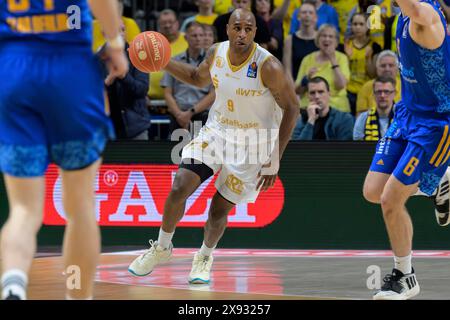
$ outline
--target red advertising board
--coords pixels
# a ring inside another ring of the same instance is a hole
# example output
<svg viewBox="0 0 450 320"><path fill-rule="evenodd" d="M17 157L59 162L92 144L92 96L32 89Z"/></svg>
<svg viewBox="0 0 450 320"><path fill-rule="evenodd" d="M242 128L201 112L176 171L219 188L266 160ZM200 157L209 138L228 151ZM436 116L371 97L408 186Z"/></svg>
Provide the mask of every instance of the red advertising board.
<svg viewBox="0 0 450 320"><path fill-rule="evenodd" d="M160 226L162 219L164 203L170 191L178 166L174 165L146 164L132 165L124 164L122 165L102 165L96 179L96 218L101 226ZM281 180L277 178L274 187L265 192L261 192L255 203L238 204L229 214L228 227L263 227L273 222L280 214L284 204L284 190ZM212 177L201 185L187 201L185 215L178 226L193 227L203 227L208 215L209 206L216 191L214 185L216 177ZM65 225L65 215L62 202L61 178L56 166L52 165L47 172L46 179L46 193L44 225Z"/></svg>

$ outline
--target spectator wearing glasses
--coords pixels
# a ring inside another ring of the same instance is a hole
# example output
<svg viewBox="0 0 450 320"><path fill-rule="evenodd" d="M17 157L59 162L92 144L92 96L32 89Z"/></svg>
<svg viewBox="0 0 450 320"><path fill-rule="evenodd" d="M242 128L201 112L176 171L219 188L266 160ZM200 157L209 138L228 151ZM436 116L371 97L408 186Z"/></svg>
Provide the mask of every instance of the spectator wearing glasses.
<svg viewBox="0 0 450 320"><path fill-rule="evenodd" d="M384 136L394 116L394 100L396 92L396 81L390 77L379 77L374 80L373 87L373 91L376 102L376 106L360 114L356 120L353 133L354 140L377 141Z"/></svg>
<svg viewBox="0 0 450 320"><path fill-rule="evenodd" d="M392 78L396 80L396 93L394 101L400 101L401 95L401 84L398 65L398 60L397 56L393 51L389 50L384 50L377 56L376 61L376 73L377 77L383 76ZM356 111L356 117L362 112L366 111L375 107L376 103L375 98L373 92L373 88L374 78L365 83L359 91L357 96Z"/></svg>
<svg viewBox="0 0 450 320"><path fill-rule="evenodd" d="M161 11L158 19L158 31L165 36L168 40L170 44L171 52L171 56L173 57L182 53L187 50L188 44L184 37L184 33L180 32L180 27L178 19L176 13L170 9L166 9ZM164 72L160 71L151 73L150 78L150 87L148 93L151 99L164 99L164 89L160 85L161 79L163 78Z"/></svg>
<svg viewBox="0 0 450 320"><path fill-rule="evenodd" d="M196 87L178 80L166 72L160 84L164 89L164 94L171 120L169 131L170 133L179 128L189 129L191 121L200 121L205 124L208 117L208 110L214 101L215 95L211 84L203 88ZM204 30L201 24L193 21L187 24L185 37L189 45L187 50L183 53L173 58L174 60L184 62L196 67L205 59L204 40Z"/></svg>

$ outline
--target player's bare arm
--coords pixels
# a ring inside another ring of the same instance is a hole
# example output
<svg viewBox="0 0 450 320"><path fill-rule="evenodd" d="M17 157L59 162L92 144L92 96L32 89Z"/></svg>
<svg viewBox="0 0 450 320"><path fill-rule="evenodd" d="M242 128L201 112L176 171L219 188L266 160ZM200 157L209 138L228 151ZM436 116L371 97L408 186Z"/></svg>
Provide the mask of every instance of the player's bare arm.
<svg viewBox="0 0 450 320"><path fill-rule="evenodd" d="M279 141L280 160L290 139L294 128L296 124L299 113L299 102L298 97L295 92L295 86L291 78L287 76L281 63L275 57L271 57L262 65L261 75L263 83L270 91L277 103L279 107L283 109L283 118L280 126Z"/></svg>
<svg viewBox="0 0 450 320"><path fill-rule="evenodd" d="M119 10L117 1L113 0L106 0L101 1L97 0L88 0L89 5L94 15L99 21L102 26L102 29L107 39L113 39L119 35L120 23Z"/></svg>
<svg viewBox="0 0 450 320"><path fill-rule="evenodd" d="M286 75L284 68L280 62L274 57L270 57L263 65L261 71L261 75L263 83L270 91L279 107L283 109L283 115L279 132L279 159L271 159L279 162L291 137L294 128L296 124L299 113L299 102L298 97L295 92L295 87L291 78ZM264 191L273 186L277 175L278 174L268 175L261 174L256 188L259 189L261 186L261 191Z"/></svg>
<svg viewBox="0 0 450 320"><path fill-rule="evenodd" d="M103 31L108 42L108 48L106 54L108 57L107 62L109 73L107 79L104 81L107 83L111 82L116 78L125 76L129 69L127 60L124 52L125 42L121 37L119 32L120 28L120 19L118 5L117 1L113 0L100 1L98 0L89 0L88 2L93 13L100 23Z"/></svg>
<svg viewBox="0 0 450 320"><path fill-rule="evenodd" d="M205 58L199 66L195 67L188 64L171 59L167 66L163 69L179 80L186 83L202 88L210 84L211 83L211 79L209 71L211 65L212 65L216 49L219 44L215 44L208 49Z"/></svg>
<svg viewBox="0 0 450 320"><path fill-rule="evenodd" d="M440 47L444 40L445 34L445 29L444 29L439 15L436 11L430 4L422 2L418 0L396 0L397 3L401 9L403 14L411 19L410 29L411 37L416 43L423 47L431 50Z"/></svg>

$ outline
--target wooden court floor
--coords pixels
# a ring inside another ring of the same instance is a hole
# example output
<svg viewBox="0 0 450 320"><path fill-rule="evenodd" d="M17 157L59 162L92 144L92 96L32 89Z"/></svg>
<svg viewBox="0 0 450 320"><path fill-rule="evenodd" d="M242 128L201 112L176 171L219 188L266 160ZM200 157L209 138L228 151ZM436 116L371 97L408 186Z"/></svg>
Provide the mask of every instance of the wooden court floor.
<svg viewBox="0 0 450 320"><path fill-rule="evenodd" d="M281 299L285 300L350 299L370 299L375 291L367 288L368 271L369 267L378 267L384 272L381 277L392 269L392 258L389 251L274 250L220 249L215 251L211 285L188 285L187 279L195 249L175 249L171 262L157 266L151 275L144 277L135 277L127 272L128 265L141 251L126 251L106 253L102 254L96 277L95 292L95 299L104 300L266 300ZM416 251L414 259L417 276L422 289L419 299L450 299L450 251ZM33 262L28 295L30 299L55 300L64 299L65 281L61 256L37 257Z"/></svg>

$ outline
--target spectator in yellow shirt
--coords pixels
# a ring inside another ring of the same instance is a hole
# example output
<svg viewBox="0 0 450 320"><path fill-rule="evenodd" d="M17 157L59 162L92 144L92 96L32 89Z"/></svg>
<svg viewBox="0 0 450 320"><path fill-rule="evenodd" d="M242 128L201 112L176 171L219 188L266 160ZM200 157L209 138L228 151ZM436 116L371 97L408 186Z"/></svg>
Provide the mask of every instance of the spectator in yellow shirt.
<svg viewBox="0 0 450 320"><path fill-rule="evenodd" d="M350 112L349 101L348 103L346 87L350 76L349 64L347 56L340 52L336 51L339 41L339 35L335 27L328 24L324 24L318 29L316 40L316 44L319 48L319 50L308 55L304 58L300 66L296 81L296 92L301 95L301 107L306 107L309 103L306 91L308 80L314 77L322 77L326 79L330 86L331 104L337 109L344 112Z"/></svg>
<svg viewBox="0 0 450 320"><path fill-rule="evenodd" d="M173 10L169 9L164 9L160 14L158 20L158 26L159 32L165 36L168 40L170 44L172 57L178 55L187 50L188 44L185 39L184 34L179 31L179 22L177 18L176 14ZM151 99L164 99L164 91L160 84L162 77L163 79L164 72L150 73L150 86L148 94Z"/></svg>
<svg viewBox="0 0 450 320"><path fill-rule="evenodd" d="M349 14L350 19L355 13L363 13L370 14L369 18L370 26L370 30L372 39L379 44L381 48L384 48L384 38L385 22L387 18L391 16L392 12L391 7L391 0L358 0L358 5L351 10ZM345 33L345 39L350 35L350 30L351 22L349 18L347 29Z"/></svg>
<svg viewBox="0 0 450 320"><path fill-rule="evenodd" d="M344 35L347 30L347 24L349 20L350 16L349 15L350 11L358 4L358 0L329 0L328 3L329 4L335 8L337 13L338 13L339 22L340 34L340 43L344 43Z"/></svg>
<svg viewBox="0 0 450 320"><path fill-rule="evenodd" d="M367 16L362 13L355 13L351 19L351 36L345 42L345 52L349 59L351 76L347 88L349 101L352 115L356 115L356 106L357 94L365 83L369 80L375 77L376 71L374 57L381 52L381 47L371 39L369 30L367 24Z"/></svg>
<svg viewBox="0 0 450 320"><path fill-rule="evenodd" d="M214 22L218 15L218 14L213 12L213 1L215 0L195 0L195 4L198 8L199 13L193 16L186 19L183 23L181 27L181 32L185 32L186 31L186 27L190 22L195 21L202 24L213 25Z"/></svg>
<svg viewBox="0 0 450 320"><path fill-rule="evenodd" d="M125 39L127 43L130 43L141 31L135 20L123 16L123 1L121 0L119 4L120 15L122 16L122 21L125 28ZM93 52L95 52L104 45L106 41L103 34L101 27L98 21L94 20L92 25L93 31L93 35L92 48Z"/></svg>
<svg viewBox="0 0 450 320"><path fill-rule="evenodd" d="M215 0L214 5L214 12L219 15L222 15L227 13L233 10L232 0Z"/></svg>
<svg viewBox="0 0 450 320"><path fill-rule="evenodd" d="M388 77L392 78L396 80L396 91L394 101L397 102L401 99L401 83L399 73L398 64L398 60L397 56L393 51L389 50L383 50L378 56L376 60L376 71L377 77ZM376 103L373 91L373 84L374 80L370 80L364 84L358 94L357 99L357 104L356 111L357 115L372 108L376 107Z"/></svg>

